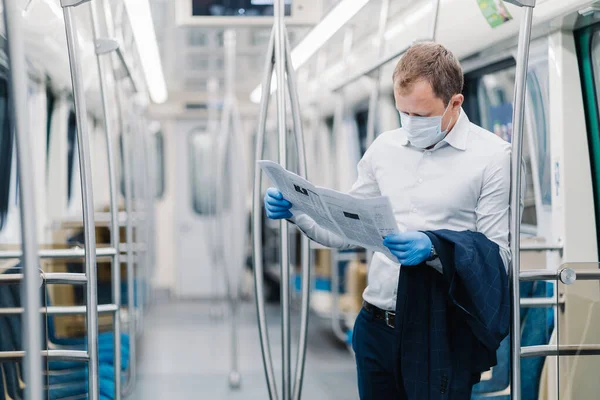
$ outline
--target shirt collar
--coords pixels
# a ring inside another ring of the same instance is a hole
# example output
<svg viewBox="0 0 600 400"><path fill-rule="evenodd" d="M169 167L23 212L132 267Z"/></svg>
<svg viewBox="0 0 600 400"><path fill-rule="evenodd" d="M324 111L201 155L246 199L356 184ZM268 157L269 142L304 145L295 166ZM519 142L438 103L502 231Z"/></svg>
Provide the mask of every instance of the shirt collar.
<svg viewBox="0 0 600 400"><path fill-rule="evenodd" d="M442 141L435 145L433 149L436 149L443 146L443 145L447 144L459 150L464 151L466 148L470 124L468 117L462 108L461 109L460 114L458 120L450 132L446 136ZM403 136L400 142L401 145L405 146L409 144L408 138L407 138L405 133L403 131Z"/></svg>

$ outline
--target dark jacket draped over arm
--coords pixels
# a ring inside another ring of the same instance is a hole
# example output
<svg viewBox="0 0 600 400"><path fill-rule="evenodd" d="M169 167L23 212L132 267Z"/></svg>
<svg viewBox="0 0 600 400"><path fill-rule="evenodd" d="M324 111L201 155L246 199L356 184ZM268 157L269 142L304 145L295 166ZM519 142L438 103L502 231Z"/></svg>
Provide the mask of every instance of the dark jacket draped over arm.
<svg viewBox="0 0 600 400"><path fill-rule="evenodd" d="M443 275L431 267L424 264L414 267L401 267L397 295L396 314L396 376L399 389L411 400L468 400L472 385L479 381L480 374L496 364L496 352L501 342L508 334L510 322L510 306L508 277L497 245L478 232L438 230L425 232L429 236L439 255L443 268Z"/></svg>

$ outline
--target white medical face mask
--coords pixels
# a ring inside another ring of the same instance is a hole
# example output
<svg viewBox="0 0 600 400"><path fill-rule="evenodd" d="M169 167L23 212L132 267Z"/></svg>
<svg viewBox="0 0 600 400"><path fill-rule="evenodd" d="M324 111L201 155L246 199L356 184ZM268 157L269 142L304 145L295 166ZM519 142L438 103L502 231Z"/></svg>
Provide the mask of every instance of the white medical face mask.
<svg viewBox="0 0 600 400"><path fill-rule="evenodd" d="M436 144L444 138L448 132L448 129L442 131L441 123L444 116L450 107L450 102L441 116L427 117L410 116L407 114L400 112L402 128L406 131L408 139L413 146L423 149L427 148ZM449 126L452 121L450 121Z"/></svg>

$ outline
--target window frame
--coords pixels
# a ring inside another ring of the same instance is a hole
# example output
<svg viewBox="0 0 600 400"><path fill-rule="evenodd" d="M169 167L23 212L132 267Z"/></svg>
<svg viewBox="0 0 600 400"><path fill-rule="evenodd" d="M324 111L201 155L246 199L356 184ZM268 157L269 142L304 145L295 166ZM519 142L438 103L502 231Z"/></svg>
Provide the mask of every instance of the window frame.
<svg viewBox="0 0 600 400"><path fill-rule="evenodd" d="M153 135L155 152L156 160L156 183L155 200L161 200L164 196L166 189L166 181L165 158L165 145L164 134L162 130L157 130Z"/></svg>
<svg viewBox="0 0 600 400"><path fill-rule="evenodd" d="M73 194L73 177L78 161L75 156L77 153L77 123L75 111L72 107L67 118L67 142L68 146L67 151L67 204L70 204Z"/></svg>
<svg viewBox="0 0 600 400"><path fill-rule="evenodd" d="M9 118L10 107L9 86L9 77L6 67L0 66L0 97L4 96L6 102L4 106L5 118L0 120L2 132L0 138L0 231L6 224L10 203L11 183L13 158L14 140L14 131Z"/></svg>
<svg viewBox="0 0 600 400"><path fill-rule="evenodd" d="M52 125L52 120L55 106L57 102L58 98L54 93L52 86L47 82L45 86L46 96L47 121L46 132L46 160L48 165L49 159L49 155L51 143Z"/></svg>

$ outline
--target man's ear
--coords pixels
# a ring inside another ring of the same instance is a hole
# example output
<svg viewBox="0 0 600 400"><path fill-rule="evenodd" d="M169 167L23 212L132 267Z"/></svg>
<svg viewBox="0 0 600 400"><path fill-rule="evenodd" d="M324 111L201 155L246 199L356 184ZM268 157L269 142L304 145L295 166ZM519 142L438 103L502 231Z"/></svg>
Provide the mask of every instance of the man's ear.
<svg viewBox="0 0 600 400"><path fill-rule="evenodd" d="M454 110L458 110L461 108L464 101L464 95L460 94L457 94L452 97L451 102L452 103L451 108Z"/></svg>

